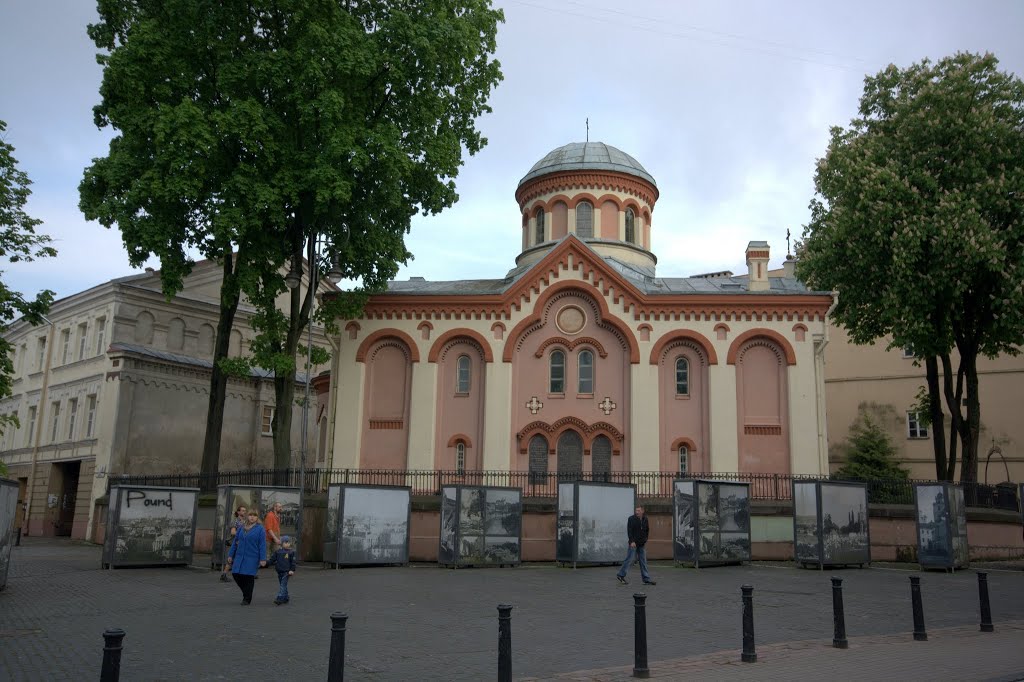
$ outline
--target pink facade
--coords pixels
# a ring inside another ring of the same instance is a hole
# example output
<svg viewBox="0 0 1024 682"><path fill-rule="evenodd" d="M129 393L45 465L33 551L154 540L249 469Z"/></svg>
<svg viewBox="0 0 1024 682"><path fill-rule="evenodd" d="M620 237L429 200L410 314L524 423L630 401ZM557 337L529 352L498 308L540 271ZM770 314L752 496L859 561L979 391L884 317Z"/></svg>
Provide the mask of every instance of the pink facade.
<svg viewBox="0 0 1024 682"><path fill-rule="evenodd" d="M409 347L400 338L386 337L375 343L367 355L366 390L364 400L364 409L367 417L364 421L360 467L367 468L405 469L407 460L409 417L409 402L411 383L411 357Z"/></svg>
<svg viewBox="0 0 1024 682"><path fill-rule="evenodd" d="M791 469L788 438L788 403L785 354L770 338L756 337L740 347L736 363L738 416L739 466L741 472L762 473L789 473Z"/></svg>
<svg viewBox="0 0 1024 682"><path fill-rule="evenodd" d="M482 454L484 413L486 398L485 373L485 354L479 343L466 336L459 336L444 344L437 358L438 373L437 422L435 445L435 468L447 471L477 471L483 468Z"/></svg>

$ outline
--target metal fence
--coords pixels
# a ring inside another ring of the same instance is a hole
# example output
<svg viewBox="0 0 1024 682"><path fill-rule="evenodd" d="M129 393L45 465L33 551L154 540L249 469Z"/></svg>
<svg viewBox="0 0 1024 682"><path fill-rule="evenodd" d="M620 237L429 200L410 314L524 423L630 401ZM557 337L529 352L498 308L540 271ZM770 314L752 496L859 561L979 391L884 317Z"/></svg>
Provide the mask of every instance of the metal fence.
<svg viewBox="0 0 1024 682"><path fill-rule="evenodd" d="M410 486L414 494L439 494L442 486L455 484L516 487L522 489L525 497L556 498L559 483L578 481L594 481L635 485L640 498L671 497L672 482L680 477L679 472L614 472L603 474L588 472L533 473L522 471L471 471L340 469L312 468L305 471L305 491L311 493L325 492L330 484L362 484ZM222 484L281 486L298 486L301 478L299 468L224 471L211 475L198 474L114 475L109 477L109 485L138 485L190 487L212 490ZM692 474L696 477L749 483L751 499L769 501L788 501L792 499L792 481L797 480L814 480L822 477L785 474L719 472ZM976 483L963 485L967 506L1012 510L1019 509L1015 487ZM867 483L869 502L875 504L914 504L913 484L935 481L870 479L857 482Z"/></svg>

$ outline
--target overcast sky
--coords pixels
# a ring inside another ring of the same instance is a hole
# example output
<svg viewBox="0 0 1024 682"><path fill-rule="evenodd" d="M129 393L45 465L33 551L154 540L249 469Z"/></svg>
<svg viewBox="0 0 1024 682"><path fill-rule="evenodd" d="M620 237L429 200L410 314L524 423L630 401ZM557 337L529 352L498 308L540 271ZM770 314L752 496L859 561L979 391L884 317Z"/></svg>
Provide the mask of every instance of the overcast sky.
<svg viewBox="0 0 1024 682"><path fill-rule="evenodd" d="M398 275L432 279L499 278L511 268L520 249L520 217L513 193L520 178L552 148L586 139L585 119L590 119L590 140L606 142L634 156L656 179L661 195L652 217L652 239L660 276L684 276L715 270L745 271L743 251L749 240L768 240L774 267L784 258L786 228L799 235L807 218L815 160L825 152L829 126L846 124L855 113L865 77L892 63L901 66L962 51L994 51L1004 70L1024 75L1024 3L1015 1L929 2L695 2L658 0L624 3L607 0L497 0L507 19L498 32L498 55L505 78L490 99L494 111L478 122L490 144L467 161L457 180L460 202L438 216L416 219L406 243L415 257ZM8 122L6 139L34 183L28 211L56 241L59 257L28 264L4 264L4 280L28 296L45 287L62 297L131 272L119 233L85 221L78 209L78 184L90 159L106 154L111 132L96 130L92 117L101 74L84 27L95 19L94 3L83 0L4 0L0 5L0 118Z"/></svg>

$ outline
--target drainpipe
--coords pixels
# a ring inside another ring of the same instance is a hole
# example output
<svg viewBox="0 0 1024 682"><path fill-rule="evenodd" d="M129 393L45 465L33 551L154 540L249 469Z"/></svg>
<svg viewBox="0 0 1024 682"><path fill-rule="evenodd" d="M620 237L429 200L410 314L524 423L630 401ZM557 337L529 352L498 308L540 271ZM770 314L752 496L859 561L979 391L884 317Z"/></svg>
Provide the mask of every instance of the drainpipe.
<svg viewBox="0 0 1024 682"><path fill-rule="evenodd" d="M31 517L32 504L36 474L36 465L38 454L41 434L45 427L44 408L46 404L49 384L51 363L56 328L53 322L47 316L42 316L50 328L47 340L47 349L43 375L43 382L41 387L39 404L37 410L35 429L33 436L33 443L29 476L27 487L25 515L26 530L25 535L31 535L28 531Z"/></svg>
<svg viewBox="0 0 1024 682"><path fill-rule="evenodd" d="M824 335L816 345L815 350L815 370L818 386L820 390L817 401L818 440L819 458L819 470L825 472L826 476L830 475L828 459L827 432L827 424L825 404L824 357L824 351L829 342L829 334L830 318L839 301L839 291L832 291L833 301L825 315L824 322Z"/></svg>

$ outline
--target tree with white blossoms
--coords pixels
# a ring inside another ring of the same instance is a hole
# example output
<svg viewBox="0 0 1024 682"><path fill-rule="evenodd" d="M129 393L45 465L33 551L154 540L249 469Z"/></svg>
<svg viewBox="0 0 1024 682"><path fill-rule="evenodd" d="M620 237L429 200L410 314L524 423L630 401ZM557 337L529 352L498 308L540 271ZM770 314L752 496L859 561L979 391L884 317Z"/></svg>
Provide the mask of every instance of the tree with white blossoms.
<svg viewBox="0 0 1024 682"><path fill-rule="evenodd" d="M810 287L840 292L834 319L847 329L854 343L865 344L888 336L891 348L913 347L916 358L925 363L937 478L952 481L956 469L958 441L962 450L961 483L976 483L981 419L977 358L1019 353L1024 336L1024 81L998 69L995 56L959 53L933 63L929 59L902 69L892 65L866 80L858 115L847 128L833 127L827 153L818 163L809 224L805 227L797 273ZM947 450L943 401L951 418Z"/></svg>

